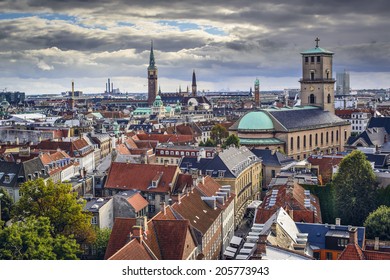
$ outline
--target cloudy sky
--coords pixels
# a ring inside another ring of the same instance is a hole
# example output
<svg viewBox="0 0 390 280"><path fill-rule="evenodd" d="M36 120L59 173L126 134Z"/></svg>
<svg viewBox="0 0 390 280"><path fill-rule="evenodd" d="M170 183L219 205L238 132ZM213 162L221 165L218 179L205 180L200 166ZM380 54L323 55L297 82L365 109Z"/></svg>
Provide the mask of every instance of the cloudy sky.
<svg viewBox="0 0 390 280"><path fill-rule="evenodd" d="M28 94L47 93L59 93L70 89L71 81L74 80L76 89L88 93L103 92L108 77L123 92L147 92L146 68L148 64L151 39L154 43L155 55L160 87L163 92L173 92L190 85L193 68L197 73L198 89L208 91L249 90L256 78L260 79L261 89L270 90L289 88L298 88L301 75L301 59L300 52L315 46L314 38L320 37L320 46L334 52L334 74L346 70L350 72L352 89L390 88L390 6L387 0L288 0L236 0L214 0L207 4L202 1L168 1L146 0L118 1L86 0L82 1L44 0L1 0L0 8L0 90L23 91Z"/></svg>

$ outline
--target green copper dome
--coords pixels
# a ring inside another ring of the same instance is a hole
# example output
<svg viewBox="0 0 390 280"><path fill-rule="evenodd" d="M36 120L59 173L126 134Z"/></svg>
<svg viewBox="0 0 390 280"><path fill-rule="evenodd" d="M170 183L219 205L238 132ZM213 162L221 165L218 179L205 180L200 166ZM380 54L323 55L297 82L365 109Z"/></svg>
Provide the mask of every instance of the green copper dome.
<svg viewBox="0 0 390 280"><path fill-rule="evenodd" d="M250 112L245 115L240 121L238 126L238 130L273 130L274 126L272 121L270 117L265 112L261 111L258 111L254 112Z"/></svg>
<svg viewBox="0 0 390 280"><path fill-rule="evenodd" d="M161 95L157 95L153 104L153 107L162 107L163 105L163 103L160 96Z"/></svg>
<svg viewBox="0 0 390 280"><path fill-rule="evenodd" d="M335 54L332 52L327 50L320 47L317 47L310 49L300 53L303 55L318 54Z"/></svg>

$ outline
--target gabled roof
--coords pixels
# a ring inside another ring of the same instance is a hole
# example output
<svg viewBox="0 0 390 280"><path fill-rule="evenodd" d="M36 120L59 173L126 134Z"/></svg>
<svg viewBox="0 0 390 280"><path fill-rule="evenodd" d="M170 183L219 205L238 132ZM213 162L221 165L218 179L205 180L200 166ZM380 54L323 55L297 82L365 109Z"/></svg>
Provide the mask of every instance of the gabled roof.
<svg viewBox="0 0 390 280"><path fill-rule="evenodd" d="M266 166L283 166L296 160L287 156L277 151L275 152L271 151L273 150L259 149L252 149L251 152L255 154L258 157L262 159L262 164Z"/></svg>
<svg viewBox="0 0 390 280"><path fill-rule="evenodd" d="M387 134L390 134L390 117L372 117L367 125L367 128L373 128L378 127L376 128L382 127L386 130Z"/></svg>
<svg viewBox="0 0 390 280"><path fill-rule="evenodd" d="M118 251L128 242L129 238L129 234L131 233L132 227L136 225L136 219L134 218L115 218L114 224L107 246L104 259L108 259L112 256Z"/></svg>
<svg viewBox="0 0 390 280"><path fill-rule="evenodd" d="M135 212L137 212L143 209L148 206L148 201L143 198L139 193L136 193L127 199L127 200L132 207L134 208Z"/></svg>
<svg viewBox="0 0 390 280"><path fill-rule="evenodd" d="M161 259L166 260L180 260L184 259L189 256L183 256L187 245L192 247L194 250L195 246L195 241L189 242L187 240L187 236L191 235L190 230L190 225L188 220L156 220L154 219L152 220L154 231L157 237Z"/></svg>
<svg viewBox="0 0 390 280"><path fill-rule="evenodd" d="M167 134L137 134L137 138L140 140L154 140L159 142L160 143L168 143L170 142L180 144L178 143L185 144L194 142L193 135L187 135Z"/></svg>
<svg viewBox="0 0 390 280"><path fill-rule="evenodd" d="M169 192L173 187L179 170L177 166L167 166L161 165L143 164L127 163L113 162L110 168L105 186L104 188L122 190L136 190L152 192ZM152 180L158 176L159 176L158 185L155 187L151 188Z"/></svg>

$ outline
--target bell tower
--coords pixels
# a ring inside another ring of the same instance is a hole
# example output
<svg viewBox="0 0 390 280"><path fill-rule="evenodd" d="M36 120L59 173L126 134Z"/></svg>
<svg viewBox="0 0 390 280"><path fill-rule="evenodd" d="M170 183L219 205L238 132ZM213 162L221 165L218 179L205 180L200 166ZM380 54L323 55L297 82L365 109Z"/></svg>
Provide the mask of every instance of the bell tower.
<svg viewBox="0 0 390 280"><path fill-rule="evenodd" d="M149 64L147 71L148 75L148 106L152 105L157 95L157 88L158 90L157 83L157 72L158 74L157 68L155 65L155 60L153 50L153 40L151 43L150 59Z"/></svg>
<svg viewBox="0 0 390 280"><path fill-rule="evenodd" d="M316 38L315 42L316 42L315 48L307 50L301 53L302 57L302 79L300 80L301 86L301 104L304 105L316 106L320 107L324 110L334 113L334 85L335 81L332 77L332 61L334 53L319 47L320 38Z"/></svg>

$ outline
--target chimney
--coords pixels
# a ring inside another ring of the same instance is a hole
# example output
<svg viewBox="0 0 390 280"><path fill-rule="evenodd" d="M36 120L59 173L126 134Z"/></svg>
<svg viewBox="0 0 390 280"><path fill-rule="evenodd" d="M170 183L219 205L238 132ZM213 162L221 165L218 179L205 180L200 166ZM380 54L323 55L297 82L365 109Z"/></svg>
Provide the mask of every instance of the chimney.
<svg viewBox="0 0 390 280"><path fill-rule="evenodd" d="M141 244L143 240L143 231L142 226L133 226L132 229L132 237L137 239Z"/></svg>
<svg viewBox="0 0 390 280"><path fill-rule="evenodd" d="M379 237L375 237L374 248L375 251L378 251L379 249Z"/></svg>
<svg viewBox="0 0 390 280"><path fill-rule="evenodd" d="M168 200L168 205L172 205L173 203L173 201L170 197Z"/></svg>
<svg viewBox="0 0 390 280"><path fill-rule="evenodd" d="M147 217L145 216L141 216L136 219L136 225L141 227L144 233L145 231L145 234L148 230L147 221Z"/></svg>
<svg viewBox="0 0 390 280"><path fill-rule="evenodd" d="M335 224L336 226L340 226L341 222L341 219L340 218L336 218L335 220Z"/></svg>
<svg viewBox="0 0 390 280"><path fill-rule="evenodd" d="M164 202L160 202L160 205L161 211L165 217L166 214L166 203Z"/></svg>
<svg viewBox="0 0 390 280"><path fill-rule="evenodd" d="M262 257L266 252L267 235L266 235L262 234L264 235L259 235L259 238L257 242L257 246L252 258L250 259L262 259Z"/></svg>
<svg viewBox="0 0 390 280"><path fill-rule="evenodd" d="M352 227L349 231L349 244L358 244L357 239L357 229L356 227Z"/></svg>

